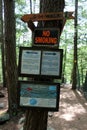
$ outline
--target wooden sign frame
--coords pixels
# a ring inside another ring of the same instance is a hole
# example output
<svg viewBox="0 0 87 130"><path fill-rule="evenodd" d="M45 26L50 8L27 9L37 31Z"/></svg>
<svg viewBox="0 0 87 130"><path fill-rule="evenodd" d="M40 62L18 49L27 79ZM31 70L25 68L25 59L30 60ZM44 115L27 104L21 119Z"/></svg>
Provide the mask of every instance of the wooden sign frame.
<svg viewBox="0 0 87 130"><path fill-rule="evenodd" d="M52 48L42 47L20 47L19 56L19 66L18 68L19 76L26 77L33 77L33 78L38 76L40 79L40 77L53 78L60 79L62 75L62 67L63 53L63 49Z"/></svg>
<svg viewBox="0 0 87 130"><path fill-rule="evenodd" d="M60 84L58 83L50 83L46 82L42 83L43 82L29 81L19 81L18 84L18 106L22 108L35 109L41 108L39 109L42 110L44 109L48 111L57 111L59 110L59 106L60 92Z"/></svg>

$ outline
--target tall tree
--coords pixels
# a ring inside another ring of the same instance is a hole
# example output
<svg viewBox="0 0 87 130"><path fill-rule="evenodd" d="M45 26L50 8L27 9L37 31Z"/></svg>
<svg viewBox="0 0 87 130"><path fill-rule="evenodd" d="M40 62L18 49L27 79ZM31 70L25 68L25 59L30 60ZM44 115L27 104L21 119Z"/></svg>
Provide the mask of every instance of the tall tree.
<svg viewBox="0 0 87 130"><path fill-rule="evenodd" d="M74 55L73 68L72 81L72 89L76 89L77 81L77 45L78 31L78 25L77 27L78 23L78 0L75 0L75 15L74 26L75 30L74 39Z"/></svg>
<svg viewBox="0 0 87 130"><path fill-rule="evenodd" d="M8 90L8 95L9 111L10 117L12 117L15 113L16 115L17 109L17 89L16 91L17 85L17 72L16 57L16 39L15 32L16 34L15 23L15 13L14 8L15 10L15 4L14 0L4 0L4 7L5 23L5 45L6 61L6 76L7 80L6 80L7 82L6 83Z"/></svg>
<svg viewBox="0 0 87 130"><path fill-rule="evenodd" d="M4 40L3 27L3 0L1 0L0 3L0 38L1 50L2 64L2 68L3 82L3 86L5 87L6 86L5 83L6 83L5 78L5 62L4 58L5 60L4 56L5 52L4 54Z"/></svg>
<svg viewBox="0 0 87 130"><path fill-rule="evenodd" d="M48 115L48 111L41 111L39 108L37 111L33 110L27 110L26 113L26 119L24 127L24 130L47 130L47 123ZM65 1L63 0L40 0L40 13L49 12L63 12L64 7L65 3ZM59 21L53 21L45 22L41 22L37 25L40 27L56 27L60 29L60 33L62 30L62 26L63 22L62 24L63 21L61 20ZM50 82L49 80L48 82Z"/></svg>

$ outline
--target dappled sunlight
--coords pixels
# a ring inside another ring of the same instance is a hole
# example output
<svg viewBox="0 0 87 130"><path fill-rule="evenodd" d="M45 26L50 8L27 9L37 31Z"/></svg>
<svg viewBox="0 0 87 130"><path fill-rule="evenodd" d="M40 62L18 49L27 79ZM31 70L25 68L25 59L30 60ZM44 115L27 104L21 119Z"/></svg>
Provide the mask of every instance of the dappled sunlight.
<svg viewBox="0 0 87 130"><path fill-rule="evenodd" d="M49 123L52 127L52 123L54 123L54 126L55 130L57 129L60 130L87 130L87 102L84 98L80 92L74 91L70 88L66 87L68 88L62 88L61 91L59 112L54 112L53 117L51 117L51 121L49 121Z"/></svg>
<svg viewBox="0 0 87 130"><path fill-rule="evenodd" d="M60 117L58 118L65 119L67 121L71 121L76 119L74 118L78 116L76 115L80 116L84 114L87 114L87 109L84 108L82 104L78 102L78 99L76 96L77 96L71 89L67 89L67 93L65 89L63 89L61 93L60 109L62 109L62 112ZM82 97L82 96L78 91L79 98L83 98ZM87 103L85 103L86 104L87 106ZM80 100L82 99L79 99Z"/></svg>
<svg viewBox="0 0 87 130"><path fill-rule="evenodd" d="M87 106L87 103L84 104Z"/></svg>
<svg viewBox="0 0 87 130"><path fill-rule="evenodd" d="M67 107L67 103L65 106L63 104L63 112L65 112L61 115L62 116L58 118L62 118L68 121L74 120L75 117L77 117L77 115L87 114L85 113L87 112L86 109L83 108L81 104L74 104L73 106Z"/></svg>
<svg viewBox="0 0 87 130"><path fill-rule="evenodd" d="M83 108L84 107L80 104L77 104L73 107L74 111L75 112L79 114L85 114L87 111L87 110Z"/></svg>
<svg viewBox="0 0 87 130"><path fill-rule="evenodd" d="M72 119L76 116L73 114L68 114L70 113L61 115L60 119L61 118L62 118L68 121L74 120Z"/></svg>
<svg viewBox="0 0 87 130"><path fill-rule="evenodd" d="M6 110L1 111L0 109L0 115L1 115L7 112Z"/></svg>

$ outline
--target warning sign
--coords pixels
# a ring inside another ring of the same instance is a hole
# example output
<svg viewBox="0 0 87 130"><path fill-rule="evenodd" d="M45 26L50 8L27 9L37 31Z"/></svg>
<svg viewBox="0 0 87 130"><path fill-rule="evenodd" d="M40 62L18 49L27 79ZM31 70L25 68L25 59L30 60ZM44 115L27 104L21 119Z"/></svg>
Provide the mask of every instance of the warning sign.
<svg viewBox="0 0 87 130"><path fill-rule="evenodd" d="M59 29L51 28L37 28L39 29L35 29L34 34L34 41L33 42L35 46L40 45L58 45L59 39Z"/></svg>

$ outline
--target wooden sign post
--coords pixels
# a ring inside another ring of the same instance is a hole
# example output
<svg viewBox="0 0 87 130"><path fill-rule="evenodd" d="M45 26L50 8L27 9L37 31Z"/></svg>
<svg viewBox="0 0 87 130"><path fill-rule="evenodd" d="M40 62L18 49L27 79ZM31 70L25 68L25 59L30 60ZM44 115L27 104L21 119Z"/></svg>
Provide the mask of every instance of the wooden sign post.
<svg viewBox="0 0 87 130"><path fill-rule="evenodd" d="M73 12L64 12L66 13L60 12L57 12L53 13L46 13L32 14L26 14L23 16L22 16L21 20L25 22L26 22L33 21L31 22L40 21L48 21L57 20L70 19L74 19Z"/></svg>
<svg viewBox="0 0 87 130"><path fill-rule="evenodd" d="M63 25L62 29L63 31L63 28L67 19L74 19L73 13L75 12L56 12L54 13L46 13L32 14L26 14L23 16L21 18L22 21L28 23L28 27L33 31L34 31L35 26L33 22L38 21L55 21L56 20L57 21L62 20L63 21Z"/></svg>
<svg viewBox="0 0 87 130"><path fill-rule="evenodd" d="M61 79L62 75L62 65L63 51L62 49L58 49L58 45L60 38L61 34L67 19L74 19L73 12L57 12L55 13L50 13L30 14L26 14L20 19L24 22L28 24L28 26L33 33L34 34L33 39L33 47L21 48L20 47L19 64L19 76L24 77L29 77L31 81L19 81L19 94L18 92L19 98L19 106L27 108L25 125L25 127L27 123L27 129L31 128L29 127L30 125L35 129L42 130L40 129L46 130L47 126L47 117L48 111L55 110L53 111L58 111L59 109L60 86L59 82L55 83L54 84L54 79ZM57 23L59 28L53 28L54 24L51 28L47 28L50 26L44 26L41 28L36 28L34 22L36 21L41 21L41 22L49 24L48 20L49 21L52 21ZM37 111L33 110L37 108ZM35 119L35 125L34 123L33 125L34 121ZM36 126L38 123L38 129L37 126Z"/></svg>

